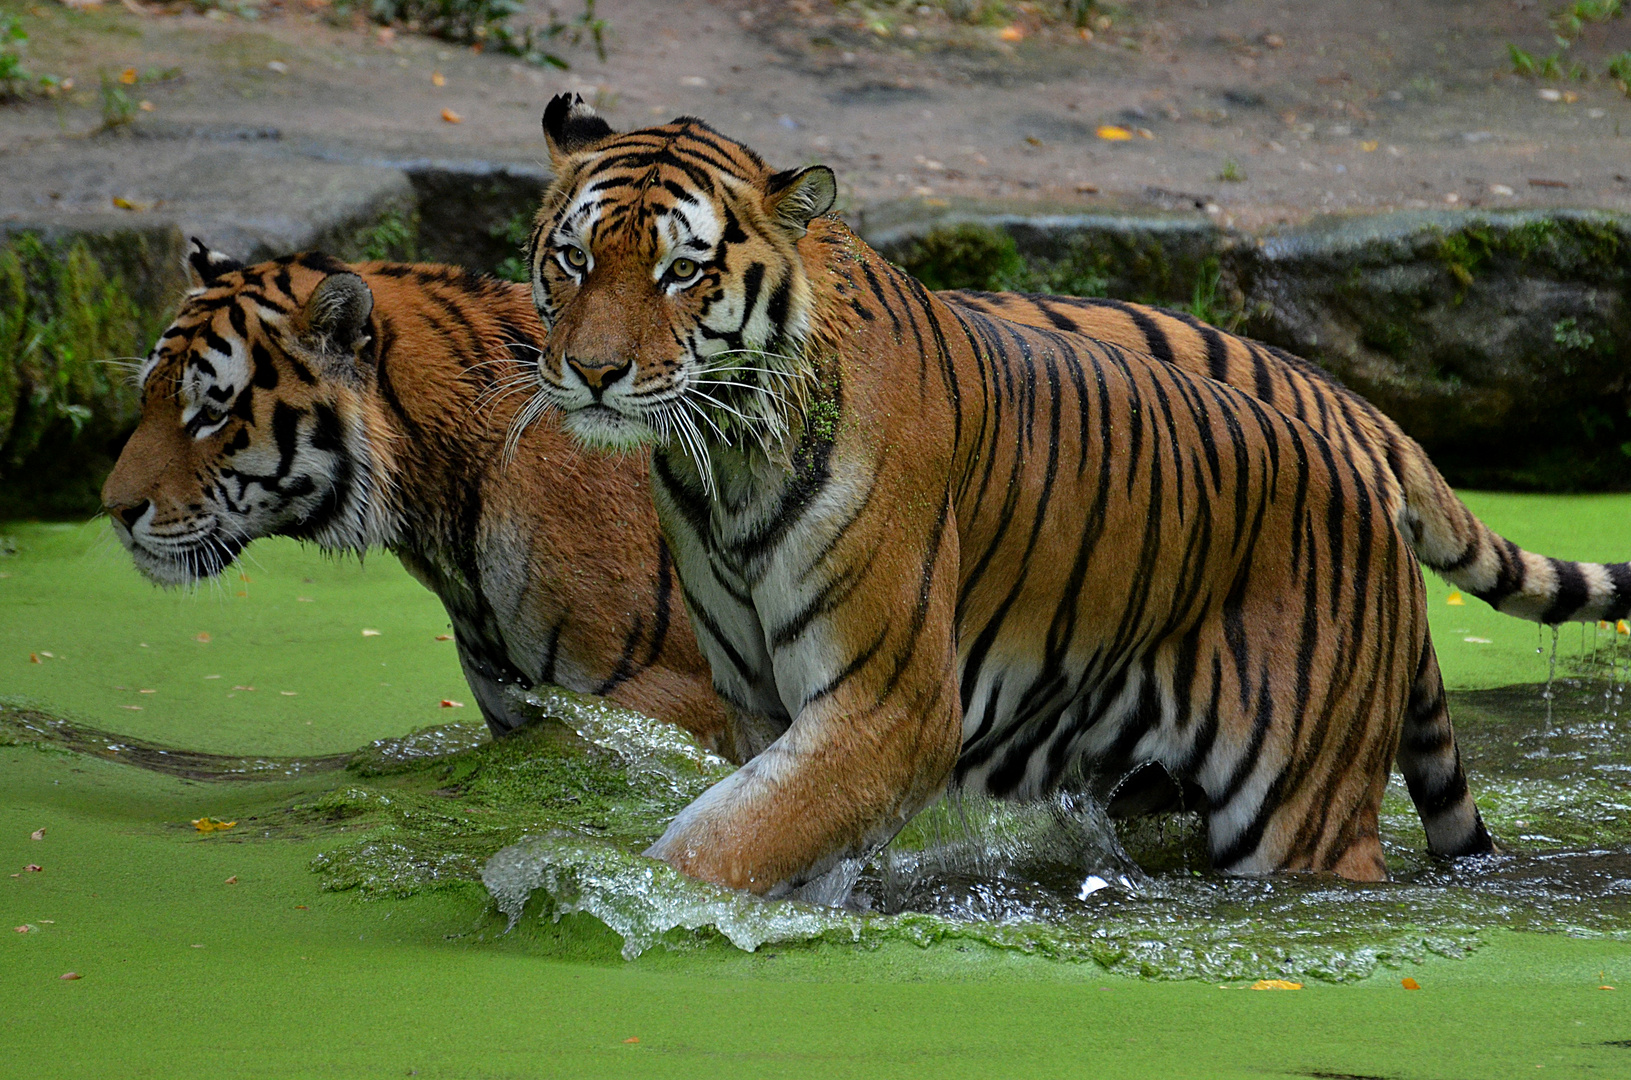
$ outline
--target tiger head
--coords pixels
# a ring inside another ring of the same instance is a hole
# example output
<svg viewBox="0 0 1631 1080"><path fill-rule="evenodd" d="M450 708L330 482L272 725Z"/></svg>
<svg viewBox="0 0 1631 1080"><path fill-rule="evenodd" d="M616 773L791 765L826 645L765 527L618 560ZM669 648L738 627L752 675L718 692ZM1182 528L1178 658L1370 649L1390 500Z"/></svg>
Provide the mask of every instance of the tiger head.
<svg viewBox="0 0 1631 1080"><path fill-rule="evenodd" d="M216 574L252 540L272 534L294 535L332 548L361 550L382 540L385 515L373 487L382 439L369 438L370 414L363 391L370 378L375 346L370 318L374 301L366 281L337 260L310 252L246 268L195 241L187 263L191 285L174 320L139 369L142 417L103 488L102 499L115 531L143 573L161 584L183 584Z"/></svg>
<svg viewBox="0 0 1631 1080"><path fill-rule="evenodd" d="M704 441L764 440L785 433L789 400L804 372L798 359L810 330L812 292L798 248L812 220L830 209L837 193L833 173L823 165L774 173L755 153L689 116L661 126L618 135L577 96L552 99L542 120L556 179L546 193L528 245L534 302L550 334L538 361L540 390L530 411L559 408L567 429L588 445L610 448L676 440L694 452Z"/></svg>

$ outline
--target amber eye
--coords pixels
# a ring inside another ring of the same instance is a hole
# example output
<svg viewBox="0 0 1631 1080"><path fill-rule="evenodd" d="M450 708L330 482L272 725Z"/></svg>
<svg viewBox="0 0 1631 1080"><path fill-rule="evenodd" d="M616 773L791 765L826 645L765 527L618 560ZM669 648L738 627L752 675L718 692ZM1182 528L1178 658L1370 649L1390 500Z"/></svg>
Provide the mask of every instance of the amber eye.
<svg viewBox="0 0 1631 1080"><path fill-rule="evenodd" d="M575 246L566 246L563 250L563 259L568 267L575 270L582 270L587 266L588 258L586 254L582 249Z"/></svg>
<svg viewBox="0 0 1631 1080"><path fill-rule="evenodd" d="M699 268L697 263L693 260L688 258L680 258L675 260L670 264L669 273L675 280L684 281L695 275Z"/></svg>

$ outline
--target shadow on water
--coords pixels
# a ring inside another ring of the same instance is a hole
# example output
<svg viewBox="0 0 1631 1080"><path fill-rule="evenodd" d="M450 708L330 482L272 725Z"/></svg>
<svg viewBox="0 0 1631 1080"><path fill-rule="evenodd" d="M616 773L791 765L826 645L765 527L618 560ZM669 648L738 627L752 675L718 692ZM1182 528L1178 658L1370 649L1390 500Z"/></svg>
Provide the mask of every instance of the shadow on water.
<svg viewBox="0 0 1631 1080"><path fill-rule="evenodd" d="M917 817L889 847L866 862L849 862L789 897L766 901L692 881L639 854L680 808L731 770L671 728L598 700L552 689L518 696L539 723L495 744L478 725L449 725L374 744L353 754L304 759L243 758L186 753L96 731L25 710L0 709L0 740L44 743L199 780L255 779L342 769L339 787L293 810L292 821L347 823L343 841L313 862L328 888L394 896L481 881L510 921L587 913L619 934L630 959L651 947L692 948L722 938L745 950L770 942L976 943L1160 978L1312 977L1344 981L1430 954L1462 956L1492 927L1631 939L1631 715L1617 715L1601 681L1562 679L1549 705L1536 685L1452 695L1452 708L1473 790L1504 853L1449 863L1427 856L1422 830L1400 782L1389 786L1381 824L1393 881L1362 886L1319 874L1248 880L1214 874L1206 864L1204 827L1194 813L1113 821L1097 800L1074 793L1027 805L950 797Z"/></svg>

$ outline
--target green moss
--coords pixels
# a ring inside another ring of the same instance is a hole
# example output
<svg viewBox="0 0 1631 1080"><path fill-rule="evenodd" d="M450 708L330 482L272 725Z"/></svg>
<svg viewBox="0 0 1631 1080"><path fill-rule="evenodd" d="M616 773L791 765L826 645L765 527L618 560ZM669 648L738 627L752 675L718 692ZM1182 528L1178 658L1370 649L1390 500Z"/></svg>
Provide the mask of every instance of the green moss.
<svg viewBox="0 0 1631 1080"><path fill-rule="evenodd" d="M1004 231L980 224L964 223L933 230L913 243L899 260L900 266L930 289L970 289L995 291L1010 287L1009 282L1024 276L1028 269L1019 254L1013 237Z"/></svg>
<svg viewBox="0 0 1631 1080"><path fill-rule="evenodd" d="M1510 259L1551 270L1562 276L1609 277L1625 278L1627 271L1622 261L1628 240L1612 222L1585 217L1548 217L1528 220L1509 227L1485 222L1471 224L1451 232L1438 231L1436 257L1463 288L1471 285L1476 276L1497 259Z"/></svg>
<svg viewBox="0 0 1631 1080"><path fill-rule="evenodd" d="M53 514L78 513L97 507L96 487L110 451L135 422L139 407L136 391L127 376L161 325L156 312L141 309L118 276L108 274L83 240L53 247L25 232L0 249L0 517L29 512Z"/></svg>

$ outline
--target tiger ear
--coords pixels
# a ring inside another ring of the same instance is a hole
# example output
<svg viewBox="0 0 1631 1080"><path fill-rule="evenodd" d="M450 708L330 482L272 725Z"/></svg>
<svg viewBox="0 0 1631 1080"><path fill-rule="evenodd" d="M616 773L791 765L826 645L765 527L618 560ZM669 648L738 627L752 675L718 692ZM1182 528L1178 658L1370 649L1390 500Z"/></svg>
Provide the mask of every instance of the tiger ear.
<svg viewBox="0 0 1631 1080"><path fill-rule="evenodd" d="M211 250L199 238L193 237L191 241L195 248L187 254L187 267L191 286L196 289L211 287L224 275L243 269L242 263L227 256Z"/></svg>
<svg viewBox="0 0 1631 1080"><path fill-rule="evenodd" d="M811 220L829 211L836 200L837 188L835 176L829 167L818 165L799 170L789 170L772 175L767 182L765 207L772 219L786 231L793 240L803 237Z"/></svg>
<svg viewBox="0 0 1631 1080"><path fill-rule="evenodd" d="M541 121L553 166L558 172L568 158L598 141L614 134L613 129L578 94L554 96L546 107Z"/></svg>
<svg viewBox="0 0 1631 1080"><path fill-rule="evenodd" d="M325 341L332 347L345 352L352 352L366 341L368 322L374 306L374 298L367 284L359 275L349 272L338 272L329 275L313 289L305 307L305 321L308 334Z"/></svg>

